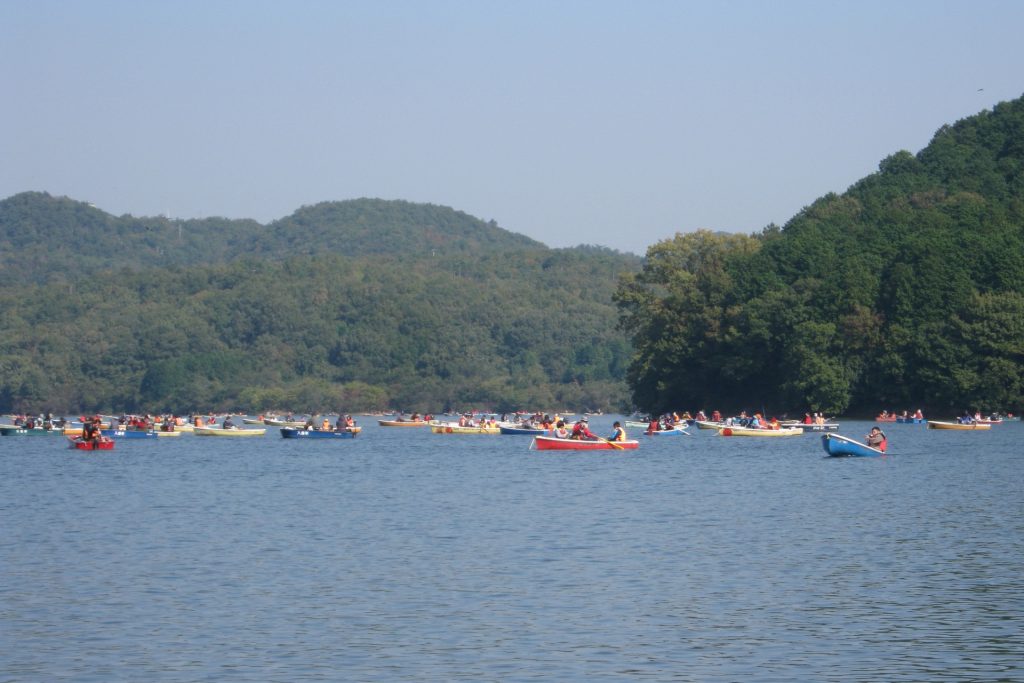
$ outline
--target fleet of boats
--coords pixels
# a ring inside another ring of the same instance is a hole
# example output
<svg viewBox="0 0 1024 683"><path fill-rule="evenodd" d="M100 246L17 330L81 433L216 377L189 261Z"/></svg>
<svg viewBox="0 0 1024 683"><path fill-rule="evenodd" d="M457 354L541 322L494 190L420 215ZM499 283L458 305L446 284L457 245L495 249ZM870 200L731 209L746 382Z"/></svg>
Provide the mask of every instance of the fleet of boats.
<svg viewBox="0 0 1024 683"><path fill-rule="evenodd" d="M232 438L263 437L269 427L277 427L282 439L354 439L362 430L348 418L349 427L328 428L328 422L323 420L322 429L309 428L313 420L295 420L260 416L256 418L245 417L240 420L246 427L233 426L228 419L224 424L204 424L200 419L194 424L121 425L115 428L104 422L95 439L82 438L83 426L62 422L62 427L19 424L0 424L0 436L65 436L70 449L112 451L119 440L154 440L186 434ZM496 435L531 436L530 449L541 451L621 451L638 449L641 441L634 439L613 441L600 437L582 438L561 438L548 429L525 418L521 421L497 421L494 416L473 423L462 419L458 422L445 422L415 414L412 418L378 419L378 426L406 428L425 427L433 434L456 435ZM813 423L789 421L768 426L752 427L741 420L714 421L700 420L683 420L668 428L650 430L650 421L624 420L626 426L652 437L692 435L684 428L689 424L725 437L777 438L818 432L823 450L830 457L864 457L885 455L885 444L879 449L838 433L840 423L819 420ZM986 431L1005 420L999 417L982 418L965 416L954 420L928 420L918 416L895 416L884 414L874 421L901 424L926 424L929 430Z"/></svg>

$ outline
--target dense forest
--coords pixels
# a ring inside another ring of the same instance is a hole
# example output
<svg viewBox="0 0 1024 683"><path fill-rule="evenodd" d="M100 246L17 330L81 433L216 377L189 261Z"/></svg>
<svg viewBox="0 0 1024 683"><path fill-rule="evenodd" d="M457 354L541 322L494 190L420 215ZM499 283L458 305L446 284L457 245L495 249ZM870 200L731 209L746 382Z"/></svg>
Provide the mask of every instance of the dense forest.
<svg viewBox="0 0 1024 683"><path fill-rule="evenodd" d="M3 263L0 304L5 312L0 331L0 411L73 410L187 411L200 410L445 410L462 408L612 410L629 404L624 377L630 351L611 300L619 273L639 269L640 258L596 247L554 249L448 208L395 201L357 200L308 206L273 224L217 219L186 221L111 216L85 203L26 192L0 202L0 235Z"/></svg>
<svg viewBox="0 0 1024 683"><path fill-rule="evenodd" d="M681 406L724 409L820 410L833 414L921 408L946 415L972 410L1020 410L1024 405L1024 98L941 128L927 147L915 155L901 150L881 162L878 172L858 182L842 195L830 194L812 203L781 228L770 226L758 235L740 236L700 232L677 236L649 248L643 271L623 278L615 296L636 352L627 376L637 405L654 412Z"/></svg>
<svg viewBox="0 0 1024 683"><path fill-rule="evenodd" d="M373 410L532 409L555 410L766 410L777 414L808 410L850 414L919 408L947 415L967 409L1020 411L1024 404L1024 103L1023 98L941 128L920 153L896 152L844 193L819 198L786 223L748 236L704 231L676 235L649 248L645 259L593 246L558 250L447 207L370 199L320 203L266 225L250 220L116 217L76 200L28 191L0 202L0 412L29 411Z"/></svg>

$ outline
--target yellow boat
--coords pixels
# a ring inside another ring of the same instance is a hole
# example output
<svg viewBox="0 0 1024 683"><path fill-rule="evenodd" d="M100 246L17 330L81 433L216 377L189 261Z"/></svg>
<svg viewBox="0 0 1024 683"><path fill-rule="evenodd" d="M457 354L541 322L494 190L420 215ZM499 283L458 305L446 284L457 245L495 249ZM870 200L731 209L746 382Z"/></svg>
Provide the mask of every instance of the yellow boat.
<svg viewBox="0 0 1024 683"><path fill-rule="evenodd" d="M430 422L422 420L378 420L378 424L383 427L424 427L429 426Z"/></svg>
<svg viewBox="0 0 1024 683"><path fill-rule="evenodd" d="M160 431L158 430L154 432L157 436L162 438L169 437L180 437L183 433L180 431Z"/></svg>
<svg viewBox="0 0 1024 683"><path fill-rule="evenodd" d="M249 437L262 436L266 433L266 428L256 429L249 429L233 428L225 429L218 427L194 427L194 435L199 436L241 437Z"/></svg>
<svg viewBox="0 0 1024 683"><path fill-rule="evenodd" d="M969 423L949 422L929 420L926 425L930 429L963 430L990 430L992 425L987 423Z"/></svg>
<svg viewBox="0 0 1024 683"><path fill-rule="evenodd" d="M451 424L439 423L430 425L431 432L437 434L501 434L500 427L461 426L456 424Z"/></svg>
<svg viewBox="0 0 1024 683"><path fill-rule="evenodd" d="M803 430L799 428L768 429L733 427L723 427L719 429L719 435L724 436L774 437L793 436L803 435Z"/></svg>

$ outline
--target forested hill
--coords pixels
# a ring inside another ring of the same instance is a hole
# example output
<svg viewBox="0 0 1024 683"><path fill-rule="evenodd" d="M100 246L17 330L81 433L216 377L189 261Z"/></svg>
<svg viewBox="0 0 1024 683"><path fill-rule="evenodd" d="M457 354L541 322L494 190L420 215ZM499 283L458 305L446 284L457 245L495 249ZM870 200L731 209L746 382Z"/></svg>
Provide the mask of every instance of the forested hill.
<svg viewBox="0 0 1024 683"><path fill-rule="evenodd" d="M271 225L222 219L173 222L160 218L113 217L84 203L27 192L0 202L2 276L0 280L0 412L23 411L351 411L395 409L434 411L452 408L614 410L629 404L624 378L631 348L618 327L612 296L619 273L638 270L641 258L595 247L554 249L453 210L435 206L376 200L326 203L304 208Z"/></svg>
<svg viewBox="0 0 1024 683"><path fill-rule="evenodd" d="M655 410L677 405L771 410L822 410L833 413L924 408L948 416L970 410L1019 410L1024 407L1024 98L943 127L917 155L902 150L881 161L879 170L840 195L831 194L812 203L780 229L771 226L760 235L724 237L706 233L685 234L651 247L643 273L624 282L616 296L638 352L629 374L638 404Z"/></svg>
<svg viewBox="0 0 1024 683"><path fill-rule="evenodd" d="M434 251L463 254L499 250L544 247L540 243L450 208L433 205L375 199L328 202L300 208L291 215L264 226L256 221L219 218L173 220L161 217L114 216L83 202L39 192L25 192L0 201L0 285L30 282L63 281L114 267L135 269L226 263L245 255L279 260L298 255L337 253L355 257L376 254L413 254Z"/></svg>

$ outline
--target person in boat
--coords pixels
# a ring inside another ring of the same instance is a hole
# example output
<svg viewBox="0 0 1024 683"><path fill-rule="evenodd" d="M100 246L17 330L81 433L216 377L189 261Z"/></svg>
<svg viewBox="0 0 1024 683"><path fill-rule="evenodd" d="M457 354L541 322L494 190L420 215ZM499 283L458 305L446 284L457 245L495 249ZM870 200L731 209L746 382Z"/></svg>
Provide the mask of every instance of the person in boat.
<svg viewBox="0 0 1024 683"><path fill-rule="evenodd" d="M230 415L225 417L222 423L221 429L235 429L236 427L233 422Z"/></svg>
<svg viewBox="0 0 1024 683"><path fill-rule="evenodd" d="M777 418L773 416L768 423L767 426L768 429L777 430L781 429L781 426Z"/></svg>
<svg viewBox="0 0 1024 683"><path fill-rule="evenodd" d="M886 449L887 440L885 435L879 427L873 426L866 438L866 443L869 447L877 449L884 452Z"/></svg>
<svg viewBox="0 0 1024 683"><path fill-rule="evenodd" d="M722 422L722 416L719 410L716 409L712 412L711 417L711 421L716 422Z"/></svg>
<svg viewBox="0 0 1024 683"><path fill-rule="evenodd" d="M598 437L589 430L588 421L585 417L575 423L570 438L580 440L593 440Z"/></svg>
<svg viewBox="0 0 1024 683"><path fill-rule="evenodd" d="M328 418L324 417L321 423L320 427L321 431L330 431L331 429L330 423Z"/></svg>
<svg viewBox="0 0 1024 683"><path fill-rule="evenodd" d="M610 441L626 441L626 435L625 431L618 420L613 425L613 434L607 439Z"/></svg>
<svg viewBox="0 0 1024 683"><path fill-rule="evenodd" d="M914 418L919 419L923 419L923 412L919 409L917 409L914 415Z"/></svg>
<svg viewBox="0 0 1024 683"><path fill-rule="evenodd" d="M315 424L313 420L313 416L311 414L304 423L303 429L307 431L315 430Z"/></svg>
<svg viewBox="0 0 1024 683"><path fill-rule="evenodd" d="M805 415L802 421L803 424L808 425L812 425L813 423L813 419L810 413L805 412Z"/></svg>
<svg viewBox="0 0 1024 683"><path fill-rule="evenodd" d="M100 419L98 415L83 423L82 440L89 443L98 443L102 437L100 426Z"/></svg>
<svg viewBox="0 0 1024 683"><path fill-rule="evenodd" d="M556 424L554 431L554 435L556 438L565 439L570 437L570 432L566 427L564 421L560 420Z"/></svg>
<svg viewBox="0 0 1024 683"><path fill-rule="evenodd" d="M762 423L761 416L759 413L755 413L748 423L747 427L751 429L760 429L764 427Z"/></svg>

